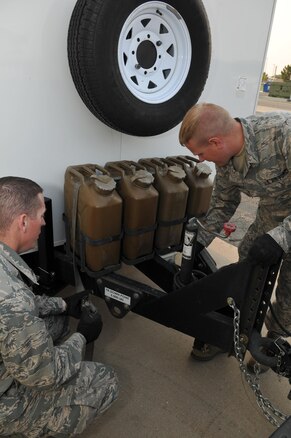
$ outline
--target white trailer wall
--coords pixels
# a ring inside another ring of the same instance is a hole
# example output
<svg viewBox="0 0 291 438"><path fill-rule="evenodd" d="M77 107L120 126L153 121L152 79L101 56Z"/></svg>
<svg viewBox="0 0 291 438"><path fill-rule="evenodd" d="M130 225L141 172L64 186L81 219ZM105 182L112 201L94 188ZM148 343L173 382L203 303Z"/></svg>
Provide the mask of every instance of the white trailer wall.
<svg viewBox="0 0 291 438"><path fill-rule="evenodd" d="M102 165L109 161L124 159L136 160L142 157L182 154L187 152L177 142L179 126L166 133L153 137L142 138L125 135L111 129L94 117L83 103L74 86L68 66L66 47L67 33L70 17L75 4L75 0L0 0L0 145L1 151L0 176L13 175L27 177L36 181L44 188L46 196L52 198L53 204L55 243L61 243L64 238L64 227L62 222L63 202L63 179L66 166L90 162ZM255 112L256 103L276 0L203 0L209 18L212 38L212 55L209 76L200 101L214 102L227 108L233 115L246 116Z"/></svg>

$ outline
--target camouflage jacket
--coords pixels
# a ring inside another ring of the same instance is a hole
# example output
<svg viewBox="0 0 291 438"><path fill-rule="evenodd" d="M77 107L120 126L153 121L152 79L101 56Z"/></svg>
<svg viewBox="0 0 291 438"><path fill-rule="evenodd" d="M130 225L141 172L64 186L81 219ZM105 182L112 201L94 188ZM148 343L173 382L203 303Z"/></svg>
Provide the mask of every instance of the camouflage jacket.
<svg viewBox="0 0 291 438"><path fill-rule="evenodd" d="M284 221L279 226L268 232L281 247L287 253L288 251L291 247L291 215L284 219Z"/></svg>
<svg viewBox="0 0 291 438"><path fill-rule="evenodd" d="M280 113L266 113L261 116L250 116L246 118L238 118L242 126L245 140L246 160L246 165L243 173L236 171L231 160L226 166L216 168L216 174L210 207L204 222L210 230L220 232L224 223L230 220L241 201L241 192L251 197L260 197L260 204L264 204L277 211L281 206L290 204L290 214L291 211L291 113ZM198 240L206 246L215 238L208 233L201 231ZM290 233L291 225L291 217L285 220L285 225L280 227L280 233ZM282 246L286 252L286 244L290 241L290 237L278 240L278 230L272 235Z"/></svg>
<svg viewBox="0 0 291 438"><path fill-rule="evenodd" d="M40 390L57 387L77 373L83 356L85 345L85 339L80 333L75 333L61 345L54 347L52 339L41 316L50 314L59 314L64 312L64 301L59 297L46 297L36 296L24 282L21 277L24 276L33 283L37 281L35 275L19 255L9 247L0 242L0 397L11 386L20 384Z"/></svg>

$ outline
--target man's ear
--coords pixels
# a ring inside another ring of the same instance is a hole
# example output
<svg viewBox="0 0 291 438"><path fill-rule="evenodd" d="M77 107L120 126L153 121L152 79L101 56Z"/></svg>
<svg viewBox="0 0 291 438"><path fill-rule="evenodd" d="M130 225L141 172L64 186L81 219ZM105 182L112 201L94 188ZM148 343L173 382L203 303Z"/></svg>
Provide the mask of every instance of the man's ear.
<svg viewBox="0 0 291 438"><path fill-rule="evenodd" d="M27 228L27 224L28 218L26 214L21 214L18 219L18 224L19 228L22 232L26 232Z"/></svg>
<svg viewBox="0 0 291 438"><path fill-rule="evenodd" d="M209 138L208 143L209 141L209 145L214 146L218 149L221 149L222 147L222 142L220 137L214 136L216 137L213 137Z"/></svg>

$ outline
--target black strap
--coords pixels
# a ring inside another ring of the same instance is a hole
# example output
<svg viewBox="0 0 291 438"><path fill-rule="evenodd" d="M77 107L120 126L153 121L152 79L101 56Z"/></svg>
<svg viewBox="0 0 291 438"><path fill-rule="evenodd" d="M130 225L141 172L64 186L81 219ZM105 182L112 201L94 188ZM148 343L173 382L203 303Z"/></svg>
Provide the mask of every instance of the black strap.
<svg viewBox="0 0 291 438"><path fill-rule="evenodd" d="M186 222L187 218L185 217L183 218L177 219L169 221L158 221L158 225L161 226L171 226L181 224Z"/></svg>
<svg viewBox="0 0 291 438"><path fill-rule="evenodd" d="M124 234L128 236L134 236L142 234L149 232L152 232L156 230L157 226L157 224L155 224L152 226L135 229L124 229Z"/></svg>

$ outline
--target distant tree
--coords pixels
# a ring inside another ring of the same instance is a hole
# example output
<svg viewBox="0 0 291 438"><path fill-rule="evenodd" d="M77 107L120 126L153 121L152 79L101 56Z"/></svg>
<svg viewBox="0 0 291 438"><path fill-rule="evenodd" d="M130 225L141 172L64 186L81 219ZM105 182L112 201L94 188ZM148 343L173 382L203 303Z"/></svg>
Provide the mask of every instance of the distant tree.
<svg viewBox="0 0 291 438"><path fill-rule="evenodd" d="M281 76L284 81L290 81L291 79L291 65L286 65L281 72Z"/></svg>
<svg viewBox="0 0 291 438"><path fill-rule="evenodd" d="M265 72L263 72L262 78L262 82L267 82L268 80L268 74Z"/></svg>

